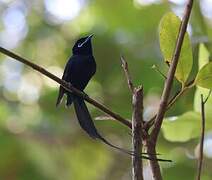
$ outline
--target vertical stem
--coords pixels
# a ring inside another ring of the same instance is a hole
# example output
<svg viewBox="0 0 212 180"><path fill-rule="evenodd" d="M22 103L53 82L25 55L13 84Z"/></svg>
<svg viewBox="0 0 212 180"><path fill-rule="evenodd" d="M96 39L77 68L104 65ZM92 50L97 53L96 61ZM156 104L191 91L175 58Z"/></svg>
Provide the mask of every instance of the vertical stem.
<svg viewBox="0 0 212 180"><path fill-rule="evenodd" d="M206 103L209 96L210 96L210 92L209 94L205 101L203 100L203 96L201 93L201 113L202 127L201 132L200 145L199 154L198 163L197 176L197 180L200 180L201 178L201 173L203 161L203 151L204 143L205 127L205 103Z"/></svg>
<svg viewBox="0 0 212 180"><path fill-rule="evenodd" d="M143 111L143 88L141 87L137 87L139 88L134 88L132 103L133 105L132 124L132 144L133 148L134 156L132 156L132 179L135 180L143 180L143 174L142 159L140 156L140 155L142 152L142 129Z"/></svg>

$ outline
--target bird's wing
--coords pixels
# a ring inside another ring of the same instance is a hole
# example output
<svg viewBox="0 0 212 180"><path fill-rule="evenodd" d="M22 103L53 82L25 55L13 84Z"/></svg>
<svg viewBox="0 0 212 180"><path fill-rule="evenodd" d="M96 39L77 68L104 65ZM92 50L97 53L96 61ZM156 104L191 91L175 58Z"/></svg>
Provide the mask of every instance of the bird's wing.
<svg viewBox="0 0 212 180"><path fill-rule="evenodd" d="M65 91L65 89L61 86L60 85L58 96L57 98L56 107L60 104L64 95ZM68 76L69 72L68 74L69 68L68 64L70 60L69 60L65 67L65 69L63 74L62 79L66 81L68 80Z"/></svg>

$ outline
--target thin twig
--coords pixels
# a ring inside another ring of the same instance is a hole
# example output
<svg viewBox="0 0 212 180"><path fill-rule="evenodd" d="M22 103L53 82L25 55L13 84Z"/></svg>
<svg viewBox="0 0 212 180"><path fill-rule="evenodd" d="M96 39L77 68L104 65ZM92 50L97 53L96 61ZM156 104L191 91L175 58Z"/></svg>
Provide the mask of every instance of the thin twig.
<svg viewBox="0 0 212 180"><path fill-rule="evenodd" d="M208 100L212 92L212 90L210 90L208 94L208 95L204 101L204 103L205 105Z"/></svg>
<svg viewBox="0 0 212 180"><path fill-rule="evenodd" d="M210 90L208 95L204 101L203 96L203 94L201 94L201 116L202 124L200 143L199 155L198 160L197 178L197 180L200 180L201 179L201 175L203 160L203 152L204 144L205 128L205 105L207 101L211 94L211 90Z"/></svg>
<svg viewBox="0 0 212 180"><path fill-rule="evenodd" d="M133 151L135 154L135 156L132 156L132 179L135 180L143 180L143 171L142 160L143 159L139 158L139 154L142 153L142 131L143 113L143 88L141 87L137 88L135 88L134 91L132 101L133 106L132 123L132 143Z"/></svg>
<svg viewBox="0 0 212 180"><path fill-rule="evenodd" d="M165 79L167 79L167 78L160 70L157 65L154 64L152 67L152 69L153 69L157 72Z"/></svg>
<svg viewBox="0 0 212 180"><path fill-rule="evenodd" d="M193 82L195 81L193 80L191 81L185 86L177 93L171 98L167 106L166 111L172 107L172 106L179 98L180 97L189 89L193 87L194 87L195 84Z"/></svg>
<svg viewBox="0 0 212 180"><path fill-rule="evenodd" d="M202 127L201 131L200 146L199 152L198 163L197 176L197 180L200 180L201 178L201 174L203 159L203 152L204 142L205 126L205 112L204 103L203 96L201 93L201 111Z"/></svg>
<svg viewBox="0 0 212 180"><path fill-rule="evenodd" d="M183 89L182 89L177 92L176 93L169 101L167 107L166 106L166 111L168 111L176 102L185 92L193 87L194 87L195 84L194 83L195 80L193 79L184 86ZM144 129L146 129L148 131L154 123L154 121L156 117L156 115L154 115L151 119L144 124Z"/></svg>
<svg viewBox="0 0 212 180"><path fill-rule="evenodd" d="M134 87L131 77L130 72L129 74L128 64L125 60L123 56L120 57L121 61L121 64L125 74L126 80L127 78L127 83L130 91L133 93L134 91Z"/></svg>
<svg viewBox="0 0 212 180"><path fill-rule="evenodd" d="M167 105L170 93L174 78L175 73L179 58L181 50L188 23L193 3L193 0L188 0L188 2L185 11L180 28L177 40L176 45L172 58L171 64L168 73L166 81L164 87L161 99L159 108L151 134L150 133L149 146L146 148L150 148L150 146L152 146L151 148L154 148L154 152L155 151L157 140L161 127L166 110ZM159 165L157 161L151 161L150 163L152 170L153 174L153 178L156 180L160 180L163 178L162 177ZM150 153L154 153L152 149Z"/></svg>
<svg viewBox="0 0 212 180"><path fill-rule="evenodd" d="M42 67L31 62L24 58L19 56L12 52L2 47L0 47L0 52L20 62L25 64L25 65L29 66L35 70L41 73L49 78L53 80L59 84L63 87L68 91L73 93L83 98L88 102L102 111L114 118L114 119L127 126L130 128L132 127L131 122L130 122L122 117L118 114L112 111L102 104L91 98L88 95L81 91L75 88L70 84L54 75Z"/></svg>

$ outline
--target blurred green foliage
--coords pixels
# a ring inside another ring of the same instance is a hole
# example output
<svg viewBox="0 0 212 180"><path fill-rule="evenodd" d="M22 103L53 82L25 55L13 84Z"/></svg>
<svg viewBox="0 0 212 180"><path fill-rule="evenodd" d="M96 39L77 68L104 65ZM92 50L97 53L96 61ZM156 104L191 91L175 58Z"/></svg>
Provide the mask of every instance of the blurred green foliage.
<svg viewBox="0 0 212 180"><path fill-rule="evenodd" d="M4 1L0 0L0 43L3 47L7 47L36 63L46 68L51 72L61 77L64 66L71 53L71 49L76 39L86 34L94 33L93 44L94 54L97 64L97 72L85 91L92 97L103 103L111 109L125 117L131 119L131 98L120 63L120 54L124 55L127 60L135 84L144 86L145 97L144 102L145 106L144 119L149 120L157 110L164 80L152 67L153 63L157 65L163 73L167 73L167 67L160 52L158 26L163 15L180 7L165 0L147 5L138 4L139 0L135 1L121 0L114 1L110 0L100 0L80 1L82 6L77 17L64 21L60 21L47 11L43 1ZM131 169L131 158L115 151L88 137L80 128L72 108L66 109L63 105L56 109L55 104L57 93L58 85L29 68L22 65L0 54L0 160L0 179L11 180L26 180L30 179L39 180L65 180L72 179L79 180L130 179ZM167 159L171 158L175 163L169 164L161 164L164 179L193 179L196 174L196 151L199 139L200 127L200 119L189 115L188 110L193 114L199 114L199 96L196 90L192 89L183 96L168 112L166 116L178 116L179 121L165 122L158 144L158 151ZM199 6L199 2L195 2L190 25L192 32L190 36L193 52L193 68L189 79L195 78L198 67L198 57L199 43L205 42L208 55L207 62L212 51L211 41L212 35L211 19L204 17ZM95 124L105 137L115 144L129 149L131 144L130 140L129 129L116 122L110 121L96 121ZM203 175L204 180L211 179L212 175L211 169L212 165L211 160L212 154L207 151L205 155ZM105 115L92 106L88 105L93 117ZM8 15L9 10L15 7L23 14L15 14L16 18L11 19L12 15ZM22 21L25 17L25 24L21 30L19 23L16 27L13 23L19 16ZM208 125L206 137L211 146L211 126ZM172 95L180 88L180 83L175 81ZM9 27L11 35L6 34L6 27ZM211 106L207 105L207 113L211 112ZM18 26L20 33L13 35ZM146 176L151 176L148 172Z"/></svg>

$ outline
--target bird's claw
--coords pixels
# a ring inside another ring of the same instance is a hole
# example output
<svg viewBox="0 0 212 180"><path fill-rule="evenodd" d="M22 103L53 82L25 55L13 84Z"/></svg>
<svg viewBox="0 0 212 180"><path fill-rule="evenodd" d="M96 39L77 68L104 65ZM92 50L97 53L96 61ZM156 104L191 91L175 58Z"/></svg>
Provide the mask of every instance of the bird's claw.
<svg viewBox="0 0 212 180"><path fill-rule="evenodd" d="M84 99L88 99L90 97L84 92L82 92L83 98Z"/></svg>

